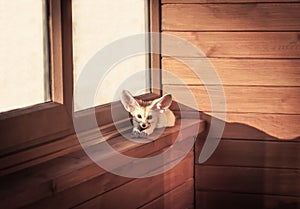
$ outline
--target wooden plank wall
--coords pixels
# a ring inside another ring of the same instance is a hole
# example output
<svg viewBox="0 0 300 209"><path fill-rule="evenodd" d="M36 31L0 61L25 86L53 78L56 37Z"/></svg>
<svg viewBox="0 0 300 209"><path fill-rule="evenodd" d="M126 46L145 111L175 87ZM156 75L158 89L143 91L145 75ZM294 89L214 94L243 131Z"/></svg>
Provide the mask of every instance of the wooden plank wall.
<svg viewBox="0 0 300 209"><path fill-rule="evenodd" d="M227 114L225 130L221 142L212 157L206 163L199 165L196 160L196 206L201 209L228 208L300 208L300 112L299 108L300 94L300 0L295 0L162 0L161 4L162 16L162 33L175 35L192 43L202 51L213 65L222 82L227 102ZM204 83L200 81L190 68L173 57L163 56L162 61L162 68L183 80L193 93L205 118L210 120L211 106L205 87L209 85L212 89L220 84L214 82ZM182 97L184 85L163 72L163 89L178 97ZM207 66L201 64L202 59L204 64L206 59L195 54L188 54L184 50L175 55L183 60L187 60L199 69ZM196 145L196 159L199 155L205 137L201 136Z"/></svg>

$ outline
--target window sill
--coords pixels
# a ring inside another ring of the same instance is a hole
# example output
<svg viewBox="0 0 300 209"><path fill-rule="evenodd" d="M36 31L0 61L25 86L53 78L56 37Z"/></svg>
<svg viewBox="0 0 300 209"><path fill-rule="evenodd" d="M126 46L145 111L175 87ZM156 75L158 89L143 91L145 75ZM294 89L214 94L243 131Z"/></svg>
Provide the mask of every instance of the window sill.
<svg viewBox="0 0 300 209"><path fill-rule="evenodd" d="M111 175L96 164L86 155L84 151L78 148L78 143L68 151L64 150L67 154L60 153L60 157L49 160L45 157L46 161L38 165L31 166L27 165L27 168L17 172L11 173L14 169L9 170L11 174L1 177L0 182L2 188L0 192L2 205L8 205L11 207L20 207L32 203L60 192L66 190L95 178L107 178L106 175ZM181 138L176 140L182 140L195 136L191 135L191 130L197 128L198 134L205 130L205 122L201 120L187 119L177 119L176 125L171 128L166 128L159 138L148 143L138 143L128 140L119 134L117 130L108 131L112 128L108 125L100 128L107 131L105 136L112 148L121 153L128 156L141 158L157 154L164 151L173 144L181 129ZM100 140L94 139L92 131L84 132L92 138L88 142L90 147L97 146ZM124 132L125 136L129 134L129 127L124 127ZM184 120L184 127L179 126Z"/></svg>

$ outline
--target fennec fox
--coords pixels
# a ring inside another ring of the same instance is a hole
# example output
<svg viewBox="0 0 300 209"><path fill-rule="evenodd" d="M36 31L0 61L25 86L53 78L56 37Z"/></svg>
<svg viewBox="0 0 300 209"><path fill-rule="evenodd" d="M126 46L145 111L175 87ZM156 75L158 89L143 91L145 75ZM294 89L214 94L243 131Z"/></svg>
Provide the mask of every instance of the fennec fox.
<svg viewBox="0 0 300 209"><path fill-rule="evenodd" d="M129 91L123 90L121 97L121 101L125 109L131 114L132 118L133 128L132 133L132 137L146 137L151 134L152 134L155 128L171 127L175 125L175 121L176 119L173 113L169 108L172 102L172 98L171 94L167 94L159 98L152 101L146 101L138 100L133 97Z"/></svg>

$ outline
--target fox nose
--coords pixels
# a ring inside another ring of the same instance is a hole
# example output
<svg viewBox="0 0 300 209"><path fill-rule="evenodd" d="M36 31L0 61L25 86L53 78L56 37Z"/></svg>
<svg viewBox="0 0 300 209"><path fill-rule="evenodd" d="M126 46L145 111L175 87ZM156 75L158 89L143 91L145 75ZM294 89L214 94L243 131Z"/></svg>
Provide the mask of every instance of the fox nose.
<svg viewBox="0 0 300 209"><path fill-rule="evenodd" d="M142 128L146 128L146 124L144 123L142 123L141 126Z"/></svg>

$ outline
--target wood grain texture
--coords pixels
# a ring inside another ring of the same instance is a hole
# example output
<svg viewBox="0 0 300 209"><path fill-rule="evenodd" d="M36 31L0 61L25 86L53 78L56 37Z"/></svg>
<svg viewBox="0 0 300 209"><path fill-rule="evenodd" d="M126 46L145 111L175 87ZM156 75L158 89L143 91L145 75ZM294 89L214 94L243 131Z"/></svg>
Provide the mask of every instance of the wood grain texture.
<svg viewBox="0 0 300 209"><path fill-rule="evenodd" d="M300 26L300 12L299 14L300 4L295 3L291 4L287 3L283 4L278 4L274 3L270 4L265 4L257 3L255 4L196 4L192 5L184 4L168 4L162 6L162 30L165 31L241 31L282 31L299 30Z"/></svg>
<svg viewBox="0 0 300 209"><path fill-rule="evenodd" d="M258 167L262 168L266 167L273 168L300 169L300 143L296 142L288 142L278 141L274 142L264 141L233 140L232 139L226 140L222 139L214 153L208 161L203 164L206 165L215 165L230 166L253 167ZM196 147L196 156L198 156L203 147L204 139L198 139Z"/></svg>
<svg viewBox="0 0 300 209"><path fill-rule="evenodd" d="M50 56L49 56L51 64L51 91L52 101L63 104L64 98L64 89L63 68L62 45L62 38L61 9L61 2L58 0L49 1L49 40Z"/></svg>
<svg viewBox="0 0 300 209"><path fill-rule="evenodd" d="M229 138L264 139L276 138L281 139L293 139L300 136L299 126L300 122L300 117L298 105L299 101L300 89L299 87L254 87L232 86L225 86L224 89L226 100L226 123L225 130L223 137ZM172 94L175 99L188 106L198 110L203 111L208 115L212 115L211 110L211 102L204 87L202 86L188 86L195 98L196 103L191 100L187 99L187 90L181 86L171 85L165 85L164 88L165 91ZM224 107L221 102L219 105L218 97L222 96L221 92L214 86L209 86L212 90L211 94L216 106L213 116L217 118L222 118L218 115L218 111L225 111L220 108ZM205 118L209 121L211 119Z"/></svg>
<svg viewBox="0 0 300 209"><path fill-rule="evenodd" d="M266 114L248 113L244 114L240 113L230 113L226 115L226 120L225 129L223 133L223 138L246 139L269 140L279 140L277 139L286 140L294 140L298 138L299 142L300 132L299 128L300 120L300 115L271 114Z"/></svg>
<svg viewBox="0 0 300 209"><path fill-rule="evenodd" d="M94 197L99 197L105 193L123 186L128 183L134 181L135 179L128 178L112 174L103 170L98 166L96 164L92 170L92 166L89 170L81 170L75 171L77 174L77 176L88 176L92 172L94 173L94 177L83 181L78 177L73 176L72 179L76 178L80 182L77 186L72 187L54 194L48 197L35 202L32 204L28 205L23 209L37 209L35 208L51 209L55 208L57 209L61 209L74 207L81 204L86 201ZM189 157L191 157L194 155L190 152ZM189 158L192 164L193 159ZM135 183L130 184L135 186ZM184 203L184 201L181 202Z"/></svg>
<svg viewBox="0 0 300 209"><path fill-rule="evenodd" d="M162 50L170 49L173 53L172 56L191 57L226 58L273 58L271 59L280 58L300 58L300 40L299 42L300 32L162 32L165 34L177 37L187 42L166 41L162 41ZM191 43L201 51L197 53L195 50L191 50L191 49L187 43Z"/></svg>
<svg viewBox="0 0 300 209"><path fill-rule="evenodd" d="M188 180L183 184L171 191L163 195L147 204L140 208L141 209L180 209L184 208L189 209L193 209L194 207L194 179L189 179L191 180Z"/></svg>
<svg viewBox="0 0 300 209"><path fill-rule="evenodd" d="M226 99L226 108L227 112L249 113L253 112L255 113L296 114L300 114L300 109L298 108L300 91L300 87L279 87L247 86L223 86L224 92L222 92L222 88L215 86L188 86L189 90L191 90L198 104L199 110L207 112L212 110L210 98L211 99L216 102L214 111L222 111L221 107L223 107L217 103L222 101L223 93ZM185 95L186 88L185 86L169 85L164 85L165 90L173 95L176 100L188 106L192 106L192 101L185 101L186 93Z"/></svg>
<svg viewBox="0 0 300 209"><path fill-rule="evenodd" d="M0 136L1 140L0 145L0 149L1 151L12 147L21 145L23 143L26 148L26 144L43 137L65 131L72 132L70 131L72 124L71 119L66 110L66 106L59 104L50 102L50 103L41 104L28 108L21 109L8 112L1 114L0 121Z"/></svg>
<svg viewBox="0 0 300 209"><path fill-rule="evenodd" d="M47 208L45 207L54 208L65 205L60 204L63 199L69 200L74 192L71 188L84 188L81 192L94 185L89 183L88 186L80 186L81 184L85 185L85 183L94 179L100 179L104 178L104 182L109 180L107 187L111 189L110 185L117 185L110 181L114 181L114 175L105 175L106 171L101 168L88 157L82 149L48 161L42 164L34 166L12 174L0 177L0 182L2 190L0 192L0 198L2 205L8 208L14 208L24 206L30 204L34 204L33 208ZM109 141L112 148L125 155L138 157L139 158L153 155L158 152L161 152L168 148L177 139L179 124L174 128L167 129L165 133L159 139L149 143L138 143L132 142L121 136L115 137ZM118 163L118 169L124 169L129 167L132 172L138 163L134 162L128 165ZM194 123L186 124L186 131L182 130L182 134L187 138L192 127L200 121ZM99 154L99 144L96 144L86 149L92 152ZM77 199L69 203L74 203L79 204L87 199ZM193 158L193 153L190 153L191 169L193 169ZM179 137L177 141L179 142L185 139ZM168 163L170 159L166 159L165 163ZM117 181L121 184L123 180ZM175 157L182 156L177 154ZM100 184L101 188L104 185ZM66 198L60 197L61 195ZM66 193L61 193L65 191Z"/></svg>
<svg viewBox="0 0 300 209"><path fill-rule="evenodd" d="M279 2L277 3L296 2L300 2L299 0L161 0L161 3L164 4L176 4L178 3L183 4L200 3L204 3L202 4L209 3L264 3L264 2L266 3L271 2L269 3Z"/></svg>
<svg viewBox="0 0 300 209"><path fill-rule="evenodd" d="M61 209L70 208L75 206L95 196L103 194L103 193L120 186L133 180L131 179L114 175L110 173L106 173L96 177L92 179L82 183L76 186L62 192L58 194L50 196L44 199L40 200L21 208L28 209L54 209L52 208Z"/></svg>
<svg viewBox="0 0 300 209"><path fill-rule="evenodd" d="M227 113L226 118L225 125L222 137L227 139L248 140L270 140L272 141L280 139L281 140L291 140L295 142L298 142L300 138L299 124L300 120L300 115L271 114L249 113ZM220 120L219 113L202 113L202 118L207 121L208 127L213 115L216 120Z"/></svg>
<svg viewBox="0 0 300 209"><path fill-rule="evenodd" d="M14 172L64 155L80 150L81 146L75 134L64 137L65 135L60 134L56 136L50 135L49 139L43 136L43 140L39 139L24 143L20 146L14 146L7 149L0 150L0 176L6 174ZM74 115L74 120L80 119L80 123L82 124L81 129L75 130L82 135L88 136L82 144L91 144L99 143L98 137L96 136L99 130L105 136L106 140L114 137L120 135L120 134L129 130L131 125L128 120L128 112L126 112L120 102L114 102L114 103L97 107L95 109L94 115L97 119L98 124L101 128L95 128L90 126L90 118L91 114L89 110L86 110L78 112ZM60 128L64 128L66 124L61 125L58 121L57 114L63 115L60 110L55 109L55 107L64 108L60 105L50 103L46 105L53 109L51 112L51 117L45 117L47 124L53 119L55 120L55 127L59 126ZM143 95L143 99L151 100L158 97L157 95L147 94ZM22 129L27 127L25 122L21 120L20 122ZM38 130L31 132L36 133L41 130L38 125L33 127ZM116 115L113 119L110 111L113 110ZM43 110L44 105L35 109ZM61 140L50 141L54 138ZM22 138L18 138L18 142L20 143ZM6 126L11 125L10 123L6 121L7 122ZM2 140L4 145L6 140ZM26 138L28 135L23 134ZM42 141L42 146L36 146L41 144ZM32 112L27 112L33 115ZM117 126L118 131L115 130ZM22 134L21 132L16 134Z"/></svg>
<svg viewBox="0 0 300 209"><path fill-rule="evenodd" d="M81 145L76 135L70 135L59 140L48 142L50 143L44 143L43 146L34 146L29 149L25 149L21 151L15 153L3 155L0 159L0 176L21 170L56 158L81 150ZM98 137L96 136L99 131L104 134L106 139L118 136L123 132L129 130L129 128L123 127L117 123L115 124L110 124L97 129L90 130L82 133L81 134L89 135L83 144L87 144L92 145L100 142ZM113 126L118 124L118 131L120 132L116 132L116 128L117 127Z"/></svg>
<svg viewBox="0 0 300 209"><path fill-rule="evenodd" d="M64 85L63 92L63 104L65 105L68 112L71 116L73 113L73 59L73 37L72 39L73 30L72 23L73 25L72 18L72 1L70 0L63 0L65 1L60 1L61 5L61 11L63 11L61 15L62 43L62 52L63 56L62 56L63 78Z"/></svg>
<svg viewBox="0 0 300 209"><path fill-rule="evenodd" d="M138 179L116 189L106 193L82 204L74 208L99 208L103 209L108 208L118 208L122 205L122 208L136 208L140 207L149 202L172 190L182 184L188 180L193 177L193 156L190 156L183 161L177 166L173 169L163 174L148 178Z"/></svg>
<svg viewBox="0 0 300 209"><path fill-rule="evenodd" d="M188 106L203 111L203 119L207 120L209 128L211 117L210 101L204 85L211 89L212 98L218 98L221 94L215 87L220 84L211 75L207 69L215 69L218 74L223 85L226 98L227 113L223 138L213 156L203 165L198 165L196 159L196 208L206 209L223 208L257 208L272 209L283 208L287 209L300 207L299 162L300 116L298 106L300 93L299 89L300 25L299 0L286 1L276 0L162 0L162 29L164 34L171 35L184 39L186 42L162 40L162 49L171 49L173 54L165 54L162 60L164 90L173 94L174 98ZM203 82L185 65L171 58L183 60L202 73ZM187 92L183 90L184 85L194 94L199 107L195 107L187 98ZM205 133L196 144L196 158L197 158L205 140ZM197 47L199 52L188 47L190 43ZM205 58L209 58L214 67L209 66ZM225 111L217 105L216 110ZM175 78L181 78L185 85ZM213 115L218 118L218 112ZM277 139L284 139L288 141L282 141Z"/></svg>
<svg viewBox="0 0 300 209"><path fill-rule="evenodd" d="M197 191L196 198L196 209L218 209L222 208L239 209L243 208L244 209L296 209L300 207L300 197L286 196L269 195L257 194L251 194L241 193L225 192L203 191Z"/></svg>
<svg viewBox="0 0 300 209"><path fill-rule="evenodd" d="M49 26L48 34L45 40L49 42L49 59L50 75L49 80L51 84L51 102L48 102L6 112L0 114L0 150L1 154L11 152L15 153L21 150L27 149L32 146L37 146L69 135L74 133L72 121L73 84L72 67L72 45L70 45L72 41L72 29L71 12L70 14L71 6L70 1L52 0L47 3L47 17L45 21L45 27Z"/></svg>
<svg viewBox="0 0 300 209"><path fill-rule="evenodd" d="M271 114L257 113L226 113L226 117L224 130L222 134L222 138L226 139L243 140L255 140L274 141L281 140L295 142L299 142L300 140L299 124L300 120L300 115ZM223 113L207 113L201 112L201 118L206 121L206 127L205 132L200 135L201 139L203 139L207 136L205 134L210 130L211 120L215 120L218 122L223 121L224 123Z"/></svg>
<svg viewBox="0 0 300 209"><path fill-rule="evenodd" d="M209 73L210 69L215 70L223 85L229 85L274 86L300 86L300 59L292 60L282 59L278 60L262 59L221 59L211 58L213 59L197 58L186 59L177 60L166 57L162 59L162 69L164 70L162 73L163 84L180 84L176 78L177 77L181 79L185 83L189 85L199 85L203 84L210 85L217 84L214 78L210 78L215 74ZM175 78L169 75L170 73L174 75ZM200 81L204 78L207 78L203 81Z"/></svg>
<svg viewBox="0 0 300 209"><path fill-rule="evenodd" d="M251 193L271 195L278 195L287 196L291 195L296 197L300 197L300 178L299 180L300 171L296 169L284 169L262 168L240 167L207 166L198 166L197 164L196 168L196 184L197 190L204 190L225 191L238 192Z"/></svg>

